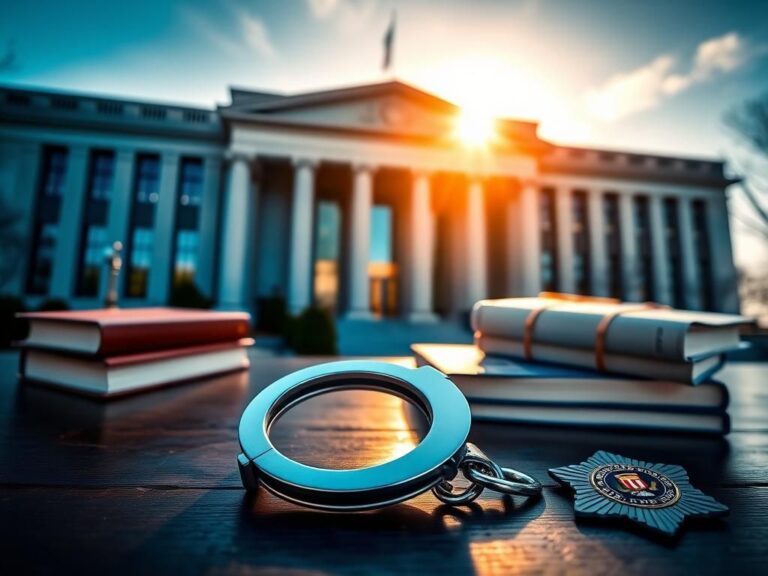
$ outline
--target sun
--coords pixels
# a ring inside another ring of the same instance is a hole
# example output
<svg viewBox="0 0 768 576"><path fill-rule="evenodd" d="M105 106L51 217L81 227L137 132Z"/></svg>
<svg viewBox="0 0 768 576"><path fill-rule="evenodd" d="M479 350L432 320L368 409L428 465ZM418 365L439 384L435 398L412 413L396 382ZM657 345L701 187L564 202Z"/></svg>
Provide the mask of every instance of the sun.
<svg viewBox="0 0 768 576"><path fill-rule="evenodd" d="M481 147L486 146L492 143L496 136L496 125L497 121L494 115L483 109L471 107L473 108L462 108L456 119L454 134L457 140L467 146L474 147Z"/></svg>

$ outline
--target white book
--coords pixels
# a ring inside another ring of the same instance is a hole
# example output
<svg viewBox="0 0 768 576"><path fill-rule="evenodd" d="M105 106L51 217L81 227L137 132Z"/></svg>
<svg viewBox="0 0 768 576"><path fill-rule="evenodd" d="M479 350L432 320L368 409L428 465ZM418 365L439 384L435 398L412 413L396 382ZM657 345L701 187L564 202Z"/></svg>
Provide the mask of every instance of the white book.
<svg viewBox="0 0 768 576"><path fill-rule="evenodd" d="M249 338L231 343L214 344L137 354L99 358L73 355L41 349L30 348L24 350L21 365L21 376L26 379L86 395L104 397L121 395L162 386L248 368L250 364L246 348L253 343Z"/></svg>
<svg viewBox="0 0 768 576"><path fill-rule="evenodd" d="M728 402L728 391L721 383L712 381L694 387L667 380L655 380L597 373L590 371L521 361L509 358L485 355L477 346L449 344L415 344L411 346L418 365L430 365L448 376L469 400L490 403L535 404L576 408L592 407L630 409L644 409L664 411L700 412L724 411Z"/></svg>
<svg viewBox="0 0 768 576"><path fill-rule="evenodd" d="M711 378L724 364L724 355L718 354L678 362L611 352L605 354L605 368L607 372L633 376L648 379L659 379L697 385ZM593 350L581 348L557 346L540 343L533 346L533 360L540 362L558 364L594 370L595 364L595 354ZM524 357L522 342L508 339L477 334L475 343L484 353L519 358Z"/></svg>
<svg viewBox="0 0 768 576"><path fill-rule="evenodd" d="M714 435L724 435L730 431L730 421L727 413L702 414L692 413L639 412L630 410L610 409L577 410L558 407L470 403L473 420L480 421L557 426L658 431Z"/></svg>
<svg viewBox="0 0 768 576"><path fill-rule="evenodd" d="M533 310L545 308L536 319L532 335L534 355L539 344L562 348L577 348L594 351L598 326L605 316L624 311L610 322L605 337L606 353L681 362L738 348L740 343L739 328L753 321L745 316L658 308L637 311L638 303L617 303L557 301L545 298L512 298L493 300L480 300L473 308L471 320L473 329L483 335L523 342L526 320Z"/></svg>

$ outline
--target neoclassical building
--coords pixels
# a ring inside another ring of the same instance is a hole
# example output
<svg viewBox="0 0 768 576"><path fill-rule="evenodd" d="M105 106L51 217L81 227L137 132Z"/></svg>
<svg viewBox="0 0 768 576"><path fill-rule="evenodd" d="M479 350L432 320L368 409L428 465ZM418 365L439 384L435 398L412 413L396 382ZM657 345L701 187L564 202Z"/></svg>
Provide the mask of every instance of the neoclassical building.
<svg viewBox="0 0 768 576"><path fill-rule="evenodd" d="M479 298L534 294L546 290L619 297L631 301L651 300L684 308L736 312L738 308L725 190L730 183L718 161L559 146L538 138L536 123L500 119L491 145L469 148L456 140L455 123L460 111L448 102L403 83L392 82L292 95L232 89L230 105L204 109L61 92L0 88L0 193L19 217L27 258L3 291L24 295L31 303L56 296L76 307L99 306L107 287L106 248L117 239L125 245L119 289L123 306L166 304L174 284L190 281L222 307L258 310L267 297L282 296L293 314L313 304L329 307L341 316L364 319L390 314L421 322L466 312Z"/></svg>

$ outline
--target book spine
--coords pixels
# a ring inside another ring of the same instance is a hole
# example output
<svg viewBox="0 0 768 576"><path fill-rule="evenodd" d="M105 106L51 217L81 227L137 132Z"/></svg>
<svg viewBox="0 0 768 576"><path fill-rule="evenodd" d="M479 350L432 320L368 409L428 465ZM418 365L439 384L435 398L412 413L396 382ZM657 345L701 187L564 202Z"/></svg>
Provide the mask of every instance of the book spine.
<svg viewBox="0 0 768 576"><path fill-rule="evenodd" d="M605 350L616 354L641 356L669 361L685 361L684 342L688 328L686 324L628 316L619 314L609 323L605 336ZM542 311L536 320L532 333L534 344L540 343L594 350L596 345L597 332L603 316L591 313L574 313L554 308ZM495 305L481 301L472 309L472 328L480 334L522 341L526 330L525 325L531 310Z"/></svg>
<svg viewBox="0 0 768 576"><path fill-rule="evenodd" d="M601 401L543 401L538 399L532 400L497 398L486 396L477 396L467 393L465 396L470 405L499 406L533 408L563 408L576 411L585 410L619 410L641 414L645 413L686 414L721 414L725 412L726 406L722 399L717 406L674 405L670 406L659 403L640 403Z"/></svg>
<svg viewBox="0 0 768 576"><path fill-rule="evenodd" d="M101 326L101 340L97 355L104 356L142 352L153 350L176 348L219 342L236 341L247 336L249 331L249 321L239 319L198 322L161 322L149 324L125 324Z"/></svg>
<svg viewBox="0 0 768 576"><path fill-rule="evenodd" d="M541 418L534 414L528 414L510 415L482 410L484 408L493 406L485 403L470 402L473 421L526 425L569 428L576 428L618 431L635 431L658 432L677 434L687 434L722 437L731 431L731 423L729 415L725 412L719 414L719 421L717 425L712 427L680 424L676 425L651 424L639 419L632 421L621 421L601 423L597 422L589 422L579 418L570 419L566 416L554 421L549 418Z"/></svg>
<svg viewBox="0 0 768 576"><path fill-rule="evenodd" d="M606 354L606 364L608 372L646 378L672 380L688 384L698 384L703 378L698 379L694 382L692 378L692 364L684 362L672 362L625 355ZM533 360L542 362L588 369L594 369L594 355L588 350L573 348L569 349L540 344L532 346ZM480 335L476 340L477 346L486 353L519 358L523 357L522 342L495 337Z"/></svg>

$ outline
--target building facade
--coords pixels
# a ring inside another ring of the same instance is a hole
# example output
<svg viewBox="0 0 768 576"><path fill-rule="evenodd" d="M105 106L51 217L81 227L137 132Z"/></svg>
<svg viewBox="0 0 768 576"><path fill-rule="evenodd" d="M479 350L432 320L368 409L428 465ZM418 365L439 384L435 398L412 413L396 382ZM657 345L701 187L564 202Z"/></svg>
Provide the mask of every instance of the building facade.
<svg viewBox="0 0 768 576"><path fill-rule="evenodd" d="M125 245L119 291L123 306L166 304L174 287L190 282L222 307L258 310L266 299L281 296L292 314L316 303L350 319L394 315L420 322L460 314L482 297L530 295L549 290L658 302L688 309L734 312L739 308L731 246L722 162L559 146L540 140L535 123L501 120L491 145L469 148L456 141L454 127L459 110L454 105L398 81L288 96L233 89L231 104L211 110L66 93L0 88L0 192L19 219L27 258L3 291L22 295L32 303L53 297L68 300L73 307L99 307L107 287L105 249L116 239Z"/></svg>

